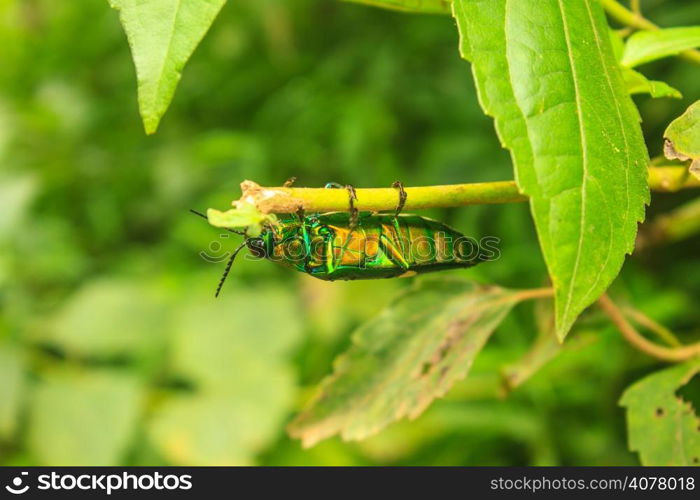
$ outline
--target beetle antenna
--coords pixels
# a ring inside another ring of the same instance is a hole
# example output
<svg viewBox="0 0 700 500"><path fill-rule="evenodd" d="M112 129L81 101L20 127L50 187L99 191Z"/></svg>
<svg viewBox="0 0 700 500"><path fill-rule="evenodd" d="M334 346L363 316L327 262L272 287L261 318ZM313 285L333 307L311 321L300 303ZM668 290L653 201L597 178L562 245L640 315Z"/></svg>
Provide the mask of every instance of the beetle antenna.
<svg viewBox="0 0 700 500"><path fill-rule="evenodd" d="M246 241L244 241L232 254L227 263L226 267L218 285L216 290L215 297L218 297L224 283L229 273L235 258L242 248L246 246Z"/></svg>
<svg viewBox="0 0 700 500"><path fill-rule="evenodd" d="M193 209L188 210L194 214L208 220L208 217L204 214L200 212ZM232 233L245 236L245 234L243 231L239 231L229 228L222 228Z"/></svg>

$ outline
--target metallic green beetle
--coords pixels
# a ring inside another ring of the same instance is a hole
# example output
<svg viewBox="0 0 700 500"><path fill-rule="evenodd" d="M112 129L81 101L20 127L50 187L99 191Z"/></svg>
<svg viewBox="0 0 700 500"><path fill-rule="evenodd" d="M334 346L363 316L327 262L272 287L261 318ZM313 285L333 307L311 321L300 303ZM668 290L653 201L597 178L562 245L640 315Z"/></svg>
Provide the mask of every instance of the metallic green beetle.
<svg viewBox="0 0 700 500"><path fill-rule="evenodd" d="M353 204L355 198L354 189L346 185L350 195L348 212L334 212L322 214L289 216L268 227L257 237L247 237L230 257L216 291L218 295L237 254L246 246L255 258L270 260L320 279L328 281L401 277L442 270L471 267L498 254L497 249L489 246L482 247L479 242L438 221L417 215L399 214L406 200L406 194L399 182L393 185L399 189L399 203L394 214L358 213ZM202 213L192 212L206 218Z"/></svg>
<svg viewBox="0 0 700 500"><path fill-rule="evenodd" d="M280 263L285 266L324 280L343 280L389 278L448 269L471 267L479 262L480 252L476 241L437 221L416 215L402 214L360 214L353 228L352 214L344 212L333 212L325 214L282 220L277 227L270 227L257 238L248 238L245 243L253 255Z"/></svg>

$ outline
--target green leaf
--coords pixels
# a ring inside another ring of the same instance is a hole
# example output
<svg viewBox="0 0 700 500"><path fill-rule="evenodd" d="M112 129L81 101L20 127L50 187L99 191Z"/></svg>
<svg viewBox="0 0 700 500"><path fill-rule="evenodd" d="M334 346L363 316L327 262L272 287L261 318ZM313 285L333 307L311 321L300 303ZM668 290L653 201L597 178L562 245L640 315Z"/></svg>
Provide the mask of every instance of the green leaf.
<svg viewBox="0 0 700 500"><path fill-rule="evenodd" d="M393 10L416 13L443 14L449 14L451 10L451 0L343 0L350 3L355 3Z"/></svg>
<svg viewBox="0 0 700 500"><path fill-rule="evenodd" d="M288 358L302 331L302 320L293 294L279 290L259 288L254 293L228 292L214 303L208 293L206 299L189 300L175 311L171 366L178 380L186 381L197 390L194 394L173 395L165 400L156 410L148 428L148 434L153 444L170 463L184 465L251 465L255 455L275 438L294 398L294 376Z"/></svg>
<svg viewBox="0 0 700 500"><path fill-rule="evenodd" d="M121 463L138 421L142 400L142 389L134 378L115 372L86 372L77 373L52 373L50 378L38 385L33 394L30 411L29 434L29 448L41 465L62 466L88 465L93 466L112 466Z"/></svg>
<svg viewBox="0 0 700 500"><path fill-rule="evenodd" d="M362 439L377 432L393 421L406 417L415 418L423 412L434 399L443 396L456 381L465 377L478 353L516 301L515 292L491 286L481 286L462 280L419 280L381 313L354 332L350 349L335 361L333 374L323 381L316 397L289 427L290 436L301 439L306 447L337 433L347 440Z"/></svg>
<svg viewBox="0 0 700 500"><path fill-rule="evenodd" d="M21 404L24 396L25 386L25 364L24 353L18 348L4 342L0 347L0 391L0 439L9 439L15 432L18 425L18 418Z"/></svg>
<svg viewBox="0 0 700 500"><path fill-rule="evenodd" d="M580 313L600 296L620 271L626 253L633 250L638 222L642 220L649 195L646 179L648 160L637 111L627 91L614 55L602 7L594 0L575 1L547 0L538 3L534 17L531 3L512 0L455 0L453 7L460 33L460 52L471 61L482 109L495 118L497 131L503 145L510 150L519 188L528 195L543 254L555 289L557 335L562 340Z"/></svg>
<svg viewBox="0 0 700 500"><path fill-rule="evenodd" d="M635 383L625 391L619 403L627 409L629 445L630 449L639 453L642 466L680 466L697 465L700 458L700 421L691 403L683 399L675 393L680 387L689 382L691 378L700 372L700 360L696 359L652 374Z"/></svg>
<svg viewBox="0 0 700 500"><path fill-rule="evenodd" d="M181 376L191 380L201 389L218 392L240 389L247 380L240 375L253 379L249 388L262 397L265 375L284 359L301 335L302 323L296 301L291 293L269 288L257 288L254 294L228 290L226 294L214 303L209 295L201 300L189 301L174 313L174 324L172 354L173 369ZM214 315L220 319L213 323L208 319Z"/></svg>
<svg viewBox="0 0 700 500"><path fill-rule="evenodd" d="M264 214L258 210L254 204L237 201L235 208L225 211L221 211L214 209L207 209L207 218L210 224L216 227L235 229L237 228L245 230L247 236L254 237L258 236L261 232L264 225L270 223L274 223L276 219L274 214Z"/></svg>
<svg viewBox="0 0 700 500"><path fill-rule="evenodd" d="M624 45L624 40L620 34L614 29L609 29L609 34L613 50L614 57L617 61L621 61L624 51L625 43Z"/></svg>
<svg viewBox="0 0 700 500"><path fill-rule="evenodd" d="M137 74L139 107L146 133L151 134L155 132L163 115L169 106L180 78L182 69L210 27L226 0L109 0L111 6L120 11L120 19L127 36Z"/></svg>
<svg viewBox="0 0 700 500"><path fill-rule="evenodd" d="M664 134L665 142L664 152L667 158L672 159L678 159L682 161L691 160L690 170L696 177L700 178L700 100L693 104L679 117L670 123Z"/></svg>
<svg viewBox="0 0 700 500"><path fill-rule="evenodd" d="M662 81L657 81L649 80L642 74L630 68L623 68L623 76L629 93L633 95L636 94L648 94L655 98L662 98L667 97L679 99L682 98L681 92Z"/></svg>
<svg viewBox="0 0 700 500"><path fill-rule="evenodd" d="M168 318L164 301L143 282L106 278L87 283L69 298L64 305L46 324L35 338L41 341L56 344L69 353L81 356L104 356L108 357L139 354L151 350L161 344L163 340L164 324Z"/></svg>
<svg viewBox="0 0 700 500"><path fill-rule="evenodd" d="M678 27L649 31L639 31L630 36L627 41L621 63L628 67L633 67L644 63L679 54L683 52L700 46L700 27Z"/></svg>

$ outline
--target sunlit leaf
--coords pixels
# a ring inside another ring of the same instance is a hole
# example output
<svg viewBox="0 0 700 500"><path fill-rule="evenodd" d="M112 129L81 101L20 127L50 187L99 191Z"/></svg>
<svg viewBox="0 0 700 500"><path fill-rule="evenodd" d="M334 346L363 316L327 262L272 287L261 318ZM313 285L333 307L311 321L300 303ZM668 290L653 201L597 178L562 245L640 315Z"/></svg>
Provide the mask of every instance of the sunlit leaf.
<svg viewBox="0 0 700 500"><path fill-rule="evenodd" d="M146 133L151 134L155 132L163 115L169 106L181 77L181 72L186 63L210 27L226 0L109 0L111 6L120 11L120 19L127 36L137 74L139 107Z"/></svg>
<svg viewBox="0 0 700 500"><path fill-rule="evenodd" d="M168 317L165 305L155 292L141 282L124 279L102 279L89 282L68 298L64 305L36 335L35 339L55 345L73 354L85 356L107 356L134 355L153 348L163 341L163 333Z"/></svg>
<svg viewBox="0 0 700 500"><path fill-rule="evenodd" d="M662 81L656 81L647 79L644 75L630 68L623 68L623 75L629 94L648 94L654 98L664 98L666 97L679 99L682 98L681 92Z"/></svg>
<svg viewBox="0 0 700 500"><path fill-rule="evenodd" d="M649 80L642 74L628 67L621 66L622 74L629 93L633 95L636 94L648 94L654 98L662 98L666 97L673 98L682 98L682 93L665 82L659 81ZM623 38L614 30L610 30L610 37L614 55L616 60L621 61L624 53L625 47Z"/></svg>
<svg viewBox="0 0 700 500"><path fill-rule="evenodd" d="M679 27L648 31L639 31L630 36L627 41L621 63L628 67L632 67L655 60L679 54L683 52L700 46L700 26L695 27Z"/></svg>
<svg viewBox="0 0 700 500"><path fill-rule="evenodd" d="M635 383L625 391L619 403L627 409L628 432L630 449L639 453L642 465L650 466L697 465L700 461L700 420L693 405L677 394L678 389L700 372L700 360L694 360L652 374Z"/></svg>
<svg viewBox="0 0 700 500"><path fill-rule="evenodd" d="M667 158L671 159L688 160L692 160L690 170L696 177L700 178L700 100L693 104L679 117L670 123L664 134L665 141L665 147L664 151Z"/></svg>
<svg viewBox="0 0 700 500"><path fill-rule="evenodd" d="M50 379L41 382L35 390L31 401L29 429L29 448L41 465L62 466L74 465L107 466L121 463L138 422L143 395L141 387L133 377L114 372L102 372L93 371L74 374L63 374L53 373Z"/></svg>
<svg viewBox="0 0 700 500"><path fill-rule="evenodd" d="M417 418L433 400L444 395L455 382L465 377L478 353L516 301L515 292L491 286L483 286L464 281L431 279L420 281L393 301L383 312L360 327L353 335L351 348L335 361L333 374L323 381L316 397L288 428L291 436L302 439L305 446L310 446L337 433L347 440L362 439L377 432L393 421L406 417Z"/></svg>
<svg viewBox="0 0 700 500"><path fill-rule="evenodd" d="M208 209L207 213L207 217L210 224L216 227L235 229L242 229L246 231L247 236L255 237L259 235L264 224L274 222L275 218L274 214L263 214L252 203L237 202L236 208L225 211L221 211L214 209Z"/></svg>
<svg viewBox="0 0 700 500"><path fill-rule="evenodd" d="M350 3L357 3L382 8L407 12L420 13L443 14L450 14L451 0L343 0Z"/></svg>
<svg viewBox="0 0 700 500"><path fill-rule="evenodd" d="M497 131L504 146L510 150L519 187L528 195L543 254L555 289L557 334L562 340L582 310L595 301L618 274L626 254L633 250L638 223L644 218L644 208L650 197L646 180L648 159L637 112L627 90L613 53L606 21L600 4L593 0L570 2L547 0L537 3L537 15L533 16L531 3L501 0L486 2L474 0L455 0L453 7L461 37L460 49L463 57L471 61L482 108L495 119Z"/></svg>

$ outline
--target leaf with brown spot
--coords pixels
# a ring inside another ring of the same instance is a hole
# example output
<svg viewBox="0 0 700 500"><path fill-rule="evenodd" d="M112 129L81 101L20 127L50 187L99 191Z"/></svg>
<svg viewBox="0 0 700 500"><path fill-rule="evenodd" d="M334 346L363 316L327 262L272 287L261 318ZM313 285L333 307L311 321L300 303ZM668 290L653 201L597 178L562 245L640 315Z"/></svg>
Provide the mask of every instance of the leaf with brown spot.
<svg viewBox="0 0 700 500"><path fill-rule="evenodd" d="M629 445L630 449L639 453L641 464L647 466L663 466L696 465L700 456L700 420L692 404L676 394L679 388L690 381L700 370L700 359L696 359L652 374L635 383L625 391L619 403L627 409Z"/></svg>
<svg viewBox="0 0 700 500"><path fill-rule="evenodd" d="M518 300L518 292L492 286L484 286L462 280L428 279L419 281L398 297L377 316L354 332L350 349L336 360L334 373L322 383L318 394L289 427L290 435L303 441L305 447L336 434L347 440L361 439L377 432L393 421L406 417L413 419L422 413L434 399L443 396L455 382L466 376L474 359L495 329Z"/></svg>

